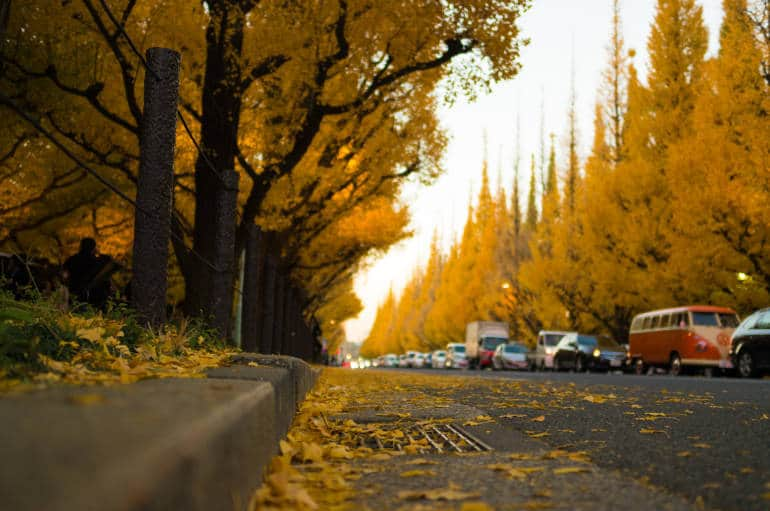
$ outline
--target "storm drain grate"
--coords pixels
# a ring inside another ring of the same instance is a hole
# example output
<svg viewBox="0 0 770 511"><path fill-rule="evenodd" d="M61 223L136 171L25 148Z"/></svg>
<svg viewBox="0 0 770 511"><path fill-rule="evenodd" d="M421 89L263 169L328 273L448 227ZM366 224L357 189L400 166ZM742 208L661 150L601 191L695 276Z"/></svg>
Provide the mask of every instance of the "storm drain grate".
<svg viewBox="0 0 770 511"><path fill-rule="evenodd" d="M381 449L387 449L421 454L432 453L461 453L484 452L493 450L490 446L458 426L444 423L445 424L412 425L405 427L404 425L384 426L373 432L360 438L360 446Z"/></svg>

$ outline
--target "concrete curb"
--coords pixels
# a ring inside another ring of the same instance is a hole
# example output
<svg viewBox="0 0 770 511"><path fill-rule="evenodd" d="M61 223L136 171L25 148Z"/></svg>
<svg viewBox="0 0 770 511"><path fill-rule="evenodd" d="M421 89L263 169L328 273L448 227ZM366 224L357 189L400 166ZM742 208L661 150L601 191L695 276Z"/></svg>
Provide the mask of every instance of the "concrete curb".
<svg viewBox="0 0 770 511"><path fill-rule="evenodd" d="M61 388L0 398L0 508L19 510L114 510L119 511L184 509L188 510L245 509L252 491L259 486L265 467L277 452L279 439L286 435L296 408L317 379L317 372L298 359L271 356L271 367L244 365L244 361L260 363L246 355L229 367L210 370L208 378L149 380L126 386L75 388Z"/></svg>

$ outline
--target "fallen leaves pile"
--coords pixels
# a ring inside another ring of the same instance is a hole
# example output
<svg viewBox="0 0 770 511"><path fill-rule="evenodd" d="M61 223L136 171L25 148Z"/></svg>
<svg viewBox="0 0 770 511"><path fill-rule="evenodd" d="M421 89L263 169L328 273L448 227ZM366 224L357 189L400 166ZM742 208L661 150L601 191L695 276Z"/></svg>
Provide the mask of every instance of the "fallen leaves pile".
<svg viewBox="0 0 770 511"><path fill-rule="evenodd" d="M236 352L216 343L208 333L185 321L154 331L141 328L128 318L114 312L109 318L101 314L80 315L55 309L44 303L22 303L2 299L0 306L0 392L28 390L58 383L82 385L129 383L148 378L201 377L205 369L223 365Z"/></svg>

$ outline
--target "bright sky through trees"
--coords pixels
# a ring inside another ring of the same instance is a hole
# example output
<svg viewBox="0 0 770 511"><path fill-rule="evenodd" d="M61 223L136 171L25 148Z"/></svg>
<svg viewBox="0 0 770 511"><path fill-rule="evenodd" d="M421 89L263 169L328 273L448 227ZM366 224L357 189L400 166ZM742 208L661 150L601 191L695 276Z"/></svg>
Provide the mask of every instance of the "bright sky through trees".
<svg viewBox="0 0 770 511"><path fill-rule="evenodd" d="M556 136L558 166L563 170L566 156L567 111L570 93L570 79L573 57L581 160L588 154L592 138L593 111L602 72L607 62L607 47L610 35L611 0L538 0L522 20L521 28L532 44L523 51L521 73L515 80L501 84L493 89L493 93L470 104L461 102L441 112L440 117L451 139L442 163L446 173L433 186L426 188L416 184L405 189L402 200L411 208L414 236L396 246L357 277L355 288L366 307L359 317L346 323L348 340L359 341L366 337L379 303L383 302L391 286L398 294L415 267L427 261L432 234L437 231L446 248L459 233L465 221L468 199L478 195L486 131L492 186L497 187L497 176L501 175L506 189L511 190L514 166L516 119L520 119L521 143L520 185L526 198L530 155L540 161L541 136L545 136L546 154L551 132ZM623 30L626 46L637 51L634 61L643 79L647 68L646 46L655 6L655 0L624 0L622 4ZM721 0L699 0L709 32L709 56L716 52L719 24L722 17ZM545 126L541 133L541 117Z"/></svg>

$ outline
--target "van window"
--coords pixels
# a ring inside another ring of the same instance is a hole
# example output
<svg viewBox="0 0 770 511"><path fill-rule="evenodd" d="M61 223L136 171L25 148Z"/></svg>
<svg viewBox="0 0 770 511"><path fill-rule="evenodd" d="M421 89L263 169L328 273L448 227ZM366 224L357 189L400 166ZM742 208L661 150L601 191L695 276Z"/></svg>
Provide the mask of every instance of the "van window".
<svg viewBox="0 0 770 511"><path fill-rule="evenodd" d="M656 329L659 327L660 321L660 316L658 315L656 315L652 317L650 328L652 329Z"/></svg>
<svg viewBox="0 0 770 511"><path fill-rule="evenodd" d="M630 331L636 331L640 329L642 321L642 318L638 317L636 317L632 322L630 329Z"/></svg>
<svg viewBox="0 0 770 511"><path fill-rule="evenodd" d="M672 325L670 321L672 316L671 314L664 314L662 315L661 315L659 327L662 328L668 328Z"/></svg>
<svg viewBox="0 0 770 511"><path fill-rule="evenodd" d="M651 317L647 316L649 317L644 317L642 320L642 324L641 329L644 330L648 330L650 327Z"/></svg>
<svg viewBox="0 0 770 511"><path fill-rule="evenodd" d="M692 316L693 325L702 326L718 326L717 317L716 313L696 312L691 312Z"/></svg>
<svg viewBox="0 0 770 511"><path fill-rule="evenodd" d="M675 321L674 326L679 329L688 327L689 321L689 317L686 312L682 312L675 315Z"/></svg>

